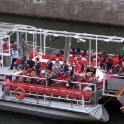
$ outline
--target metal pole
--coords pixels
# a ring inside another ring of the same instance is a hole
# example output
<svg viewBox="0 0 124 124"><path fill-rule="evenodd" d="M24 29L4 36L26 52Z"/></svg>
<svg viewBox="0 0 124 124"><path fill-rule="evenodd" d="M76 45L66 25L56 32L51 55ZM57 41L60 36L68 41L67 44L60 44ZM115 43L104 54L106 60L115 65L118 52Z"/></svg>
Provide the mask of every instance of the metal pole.
<svg viewBox="0 0 124 124"><path fill-rule="evenodd" d="M70 48L71 41L71 37L66 37L65 45L64 56L64 60L68 63L69 56Z"/></svg>
<svg viewBox="0 0 124 124"><path fill-rule="evenodd" d="M97 35L96 38L96 69L98 65L97 61L98 59L98 53L97 55L98 50L97 47L98 49L97 42Z"/></svg>
<svg viewBox="0 0 124 124"><path fill-rule="evenodd" d="M35 55L35 50L34 39L34 32L33 34L33 58Z"/></svg>
<svg viewBox="0 0 124 124"><path fill-rule="evenodd" d="M16 32L16 38L17 46L17 50L18 50L20 45L18 44L20 44L19 39L19 32Z"/></svg>
<svg viewBox="0 0 124 124"><path fill-rule="evenodd" d="M40 34L40 47L42 51L42 34Z"/></svg>
<svg viewBox="0 0 124 124"><path fill-rule="evenodd" d="M44 35L44 55L46 53L45 49L46 45L46 35Z"/></svg>
<svg viewBox="0 0 124 124"><path fill-rule="evenodd" d="M2 62L2 68L3 66L3 40L1 35L1 48L2 58L1 56Z"/></svg>
<svg viewBox="0 0 124 124"><path fill-rule="evenodd" d="M91 67L91 39L89 39L89 64Z"/></svg>
<svg viewBox="0 0 124 124"><path fill-rule="evenodd" d="M10 53L10 36L8 37L9 47L9 55Z"/></svg>
<svg viewBox="0 0 124 124"><path fill-rule="evenodd" d="M25 40L27 43L27 31L26 29L25 36Z"/></svg>
<svg viewBox="0 0 124 124"><path fill-rule="evenodd" d="M37 52L37 34L34 34L34 39L36 52Z"/></svg>

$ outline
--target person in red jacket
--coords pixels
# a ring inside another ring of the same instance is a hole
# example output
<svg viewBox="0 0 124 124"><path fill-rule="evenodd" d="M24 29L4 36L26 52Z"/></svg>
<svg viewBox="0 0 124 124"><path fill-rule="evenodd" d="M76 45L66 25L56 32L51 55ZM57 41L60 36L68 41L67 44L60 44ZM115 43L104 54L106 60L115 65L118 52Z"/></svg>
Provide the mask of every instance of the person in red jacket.
<svg viewBox="0 0 124 124"><path fill-rule="evenodd" d="M79 74L81 71L81 66L79 62L80 61L76 61L76 64L74 68L74 72L75 74Z"/></svg>

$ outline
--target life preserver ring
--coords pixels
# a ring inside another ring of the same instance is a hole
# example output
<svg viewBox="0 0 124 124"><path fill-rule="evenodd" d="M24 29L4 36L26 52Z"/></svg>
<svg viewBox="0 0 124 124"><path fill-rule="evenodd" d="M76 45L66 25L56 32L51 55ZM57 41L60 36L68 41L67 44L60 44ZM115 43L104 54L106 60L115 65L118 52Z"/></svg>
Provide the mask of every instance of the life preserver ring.
<svg viewBox="0 0 124 124"><path fill-rule="evenodd" d="M26 94L24 89L19 87L20 88L16 88L14 92L14 94L16 98L21 100L25 98ZM19 91L23 92L20 94L18 94Z"/></svg>

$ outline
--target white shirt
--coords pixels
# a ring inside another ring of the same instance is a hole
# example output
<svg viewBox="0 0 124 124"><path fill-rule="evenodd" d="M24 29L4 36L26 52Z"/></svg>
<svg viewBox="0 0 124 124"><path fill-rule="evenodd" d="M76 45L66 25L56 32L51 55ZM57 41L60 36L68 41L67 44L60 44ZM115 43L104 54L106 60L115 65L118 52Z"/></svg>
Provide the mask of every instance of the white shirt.
<svg viewBox="0 0 124 124"><path fill-rule="evenodd" d="M16 51L12 50L12 58L18 58L18 51Z"/></svg>

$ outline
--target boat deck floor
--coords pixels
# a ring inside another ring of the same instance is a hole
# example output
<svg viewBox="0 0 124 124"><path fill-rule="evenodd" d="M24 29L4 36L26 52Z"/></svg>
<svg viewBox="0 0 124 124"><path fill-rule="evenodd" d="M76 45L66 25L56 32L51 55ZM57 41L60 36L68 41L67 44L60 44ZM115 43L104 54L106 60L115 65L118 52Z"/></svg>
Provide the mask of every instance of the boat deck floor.
<svg viewBox="0 0 124 124"><path fill-rule="evenodd" d="M9 70L10 67L0 67L0 75L9 74L10 74L15 70Z"/></svg>
<svg viewBox="0 0 124 124"><path fill-rule="evenodd" d="M78 112L83 112L88 113L94 109L96 108L96 109L100 107L101 105L94 106L94 107L90 105L86 105L86 107L82 108L84 107L80 104L78 104L75 102L71 103L71 101L67 101L63 102L63 101L59 99L55 100L51 100L48 98L44 99L46 100L42 99L38 99L38 100L37 102L37 98L33 97L35 98L31 97L27 97L22 100L18 100L14 95L9 95L11 96L7 96L6 95L5 100L9 101L13 101L19 103L24 103L30 105L36 105L49 107L54 108L62 109Z"/></svg>

